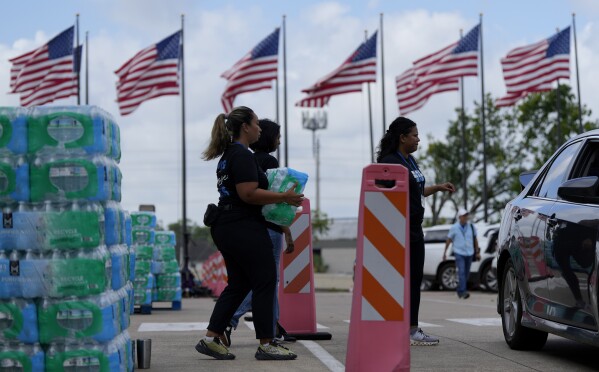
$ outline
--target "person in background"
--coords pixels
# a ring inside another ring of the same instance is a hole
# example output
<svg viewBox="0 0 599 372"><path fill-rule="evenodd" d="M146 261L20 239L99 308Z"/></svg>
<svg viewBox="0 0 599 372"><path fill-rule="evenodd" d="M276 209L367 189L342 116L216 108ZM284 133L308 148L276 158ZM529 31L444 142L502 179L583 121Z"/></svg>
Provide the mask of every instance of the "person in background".
<svg viewBox="0 0 599 372"><path fill-rule="evenodd" d="M453 244L453 252L458 272L458 279L457 294L459 298L466 299L470 297L467 287L467 282L470 272L471 262L480 260L480 251L477 238L476 230L473 224L469 223L469 214L466 209L462 208L458 212L458 220L449 230L443 255L443 261L445 261L447 250L450 244Z"/></svg>
<svg viewBox="0 0 599 372"><path fill-rule="evenodd" d="M431 346L439 344L439 339L425 333L418 326L418 318L421 294L421 284L423 277L425 251L424 246L424 236L422 227L425 205L424 198L438 192L455 192L455 186L448 182L425 187L425 178L412 154L418 149L418 144L420 140L416 123L406 117L397 117L391 124L379 144L377 155L377 163L401 164L409 170L409 187L410 265L410 339L411 345ZM394 181L377 181L377 185L385 187L392 187Z"/></svg>
<svg viewBox="0 0 599 372"><path fill-rule="evenodd" d="M212 130L210 142L203 154L203 159L210 160L220 157L216 171L218 193L219 191L218 216L210 224L210 231L213 240L224 259L228 275L228 284L218 299L212 313L205 337L200 340L195 347L198 352L219 359L234 359L235 357L220 340L233 315L251 289L253 293L252 302L255 331L259 344L255 357L260 360L285 359L295 359L298 355L274 341L273 311L276 282L276 270L272 244L261 209L264 204L285 203L295 206L300 206L303 200L303 194L296 193L293 188L283 193L268 191L268 181L248 146L259 139L261 131L256 114L249 107L235 107L228 115L221 114L216 117Z"/></svg>
<svg viewBox="0 0 599 372"><path fill-rule="evenodd" d="M271 153L277 150L280 144L280 125L268 119L262 119L258 121L261 129L261 134L259 140L249 145L254 152L254 155L259 165L263 171L271 169L279 168L279 162ZM286 245L285 253L292 253L294 249L294 244L289 227L277 225L271 222L267 222L268 230L273 246L273 251L277 273L277 284L279 280L279 266L282 247L282 240L284 234ZM242 316L251 309L252 295L252 291L246 297L233 316L228 327L225 329L223 343L227 346L231 346L231 335L232 329L236 329ZM279 314L278 291L275 289L275 295L273 311L275 337L277 341L284 341L293 342L296 338L289 336L285 330L278 322Z"/></svg>

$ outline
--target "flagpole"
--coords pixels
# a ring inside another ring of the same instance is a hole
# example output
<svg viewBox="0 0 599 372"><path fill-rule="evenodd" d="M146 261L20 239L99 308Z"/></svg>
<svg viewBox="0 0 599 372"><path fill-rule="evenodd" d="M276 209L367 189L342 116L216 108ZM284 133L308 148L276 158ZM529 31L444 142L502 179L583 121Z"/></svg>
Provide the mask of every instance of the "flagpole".
<svg viewBox="0 0 599 372"><path fill-rule="evenodd" d="M462 173L462 185L463 191L464 205L464 209L468 210L467 204L468 204L467 182L466 161L466 148L465 129L466 125L465 121L464 102L464 81L463 76L460 79L461 105L460 117L461 127L461 137ZM460 39L464 38L463 37L463 31L464 30L460 29Z"/></svg>
<svg viewBox="0 0 599 372"><path fill-rule="evenodd" d="M583 128L582 117L581 99L580 86L579 71L578 62L577 39L576 30L575 17L575 13L572 13L572 23L574 39L575 59L576 72L577 84L578 106L579 114L579 130L581 134L584 130Z"/></svg>
<svg viewBox="0 0 599 372"><path fill-rule="evenodd" d="M276 112L275 117L276 123L280 125L279 116L279 90L278 77L275 81L275 98ZM278 146L276 151L277 155L277 158L280 162L280 146Z"/></svg>
<svg viewBox="0 0 599 372"><path fill-rule="evenodd" d="M287 89L286 66L286 17L287 16L283 15L283 22L282 26L283 30L283 85L284 83L283 92L283 101L284 123L284 141L285 145L284 158L284 163L285 167L289 167L288 157L288 153L289 143L288 139L287 110Z"/></svg>
<svg viewBox="0 0 599 372"><path fill-rule="evenodd" d="M181 74L181 108L182 112L181 116L182 120L182 220L182 235L183 241L182 247L184 254L184 261L181 272L182 274L182 289L188 289L189 280L188 275L190 274L188 266L189 262L189 252L188 247L189 235L187 231L186 196L186 137L185 124L186 120L185 101L184 52L184 13L181 16L180 58Z"/></svg>
<svg viewBox="0 0 599 372"><path fill-rule="evenodd" d="M74 53L73 56L74 61L75 61L77 52L76 52L79 47L79 13L77 13L76 16L76 44L77 48L76 48ZM78 71L76 72L77 76L77 105L80 105L80 72ZM79 65L79 69L80 71L80 67ZM80 60L79 63L80 65Z"/></svg>
<svg viewBox="0 0 599 372"><path fill-rule="evenodd" d="M482 20L484 14L480 13L480 44L481 88L481 116L482 130L483 152L483 191L482 195L484 204L484 221L488 223L488 211L487 178L487 161L486 138L485 101L484 74L483 45Z"/></svg>
<svg viewBox="0 0 599 372"><path fill-rule="evenodd" d="M371 150L370 155L371 159L371 163L374 163L374 152L373 131L372 113L371 100L371 96L370 83L366 83L367 85L367 91L368 107L369 117L370 139L370 146ZM366 29L365 31L365 42L369 41L368 40L368 33Z"/></svg>
<svg viewBox="0 0 599 372"><path fill-rule="evenodd" d="M561 145L562 139L561 120L560 93L559 89L560 83L559 79L557 79L556 98L556 103L557 119L556 128L557 146L558 149Z"/></svg>
<svg viewBox="0 0 599 372"><path fill-rule="evenodd" d="M386 118L385 95L385 76L384 59L383 24L383 13L380 13L380 34L381 56L381 78L382 100L382 135L384 135L386 131Z"/></svg>
<svg viewBox="0 0 599 372"><path fill-rule="evenodd" d="M89 54L88 56L89 48L89 44L88 37L89 31L86 31L85 47L86 53L86 60L85 81L86 86L85 93L85 104L88 105L89 103Z"/></svg>

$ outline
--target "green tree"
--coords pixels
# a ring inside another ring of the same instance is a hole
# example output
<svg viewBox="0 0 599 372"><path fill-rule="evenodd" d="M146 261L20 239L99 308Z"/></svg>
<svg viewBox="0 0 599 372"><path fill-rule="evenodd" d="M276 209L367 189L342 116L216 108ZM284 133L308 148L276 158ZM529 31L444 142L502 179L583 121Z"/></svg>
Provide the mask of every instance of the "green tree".
<svg viewBox="0 0 599 372"><path fill-rule="evenodd" d="M557 115L558 95L557 89L546 92L530 94L518 107L516 112L517 120L520 125L524 140L523 145L526 146L531 164L531 169L537 169L543 165L555 151L562 144L568 139L580 132L579 123L579 112L577 100L569 86L559 84L559 105L560 109L559 124ZM597 122L590 121L591 110L584 104L582 108L583 127L585 131L597 128Z"/></svg>
<svg viewBox="0 0 599 372"><path fill-rule="evenodd" d="M326 213L325 213L320 210L316 209L311 211L311 219L313 239L314 241L318 241L325 234L329 231L332 220L329 219Z"/></svg>
<svg viewBox="0 0 599 372"><path fill-rule="evenodd" d="M461 179L465 173L467 181L467 205L476 222L484 217L483 184L483 154L486 154L487 172L487 193L489 222L498 221L504 205L521 191L518 176L524 170L537 169L554 153L558 145L579 132L579 112L576 100L569 86L559 85L560 131L557 125L557 90L528 95L518 106L511 109L498 109L494 104L494 100L489 94L485 98L485 118L486 152L483 152L481 108L480 103L476 102L474 112L464 116L466 145L462 146L460 109L456 109L456 118L449 122L446 140L435 140L431 138L424 157L420 161L427 177L427 184L450 181L459 189L453 194L439 193L427 198L432 210L432 225L441 222L440 212L449 204L454 210L464 205L464 193ZM598 127L597 122L589 121L590 110L583 105L582 112L585 131ZM462 148L466 150L465 171L462 160Z"/></svg>

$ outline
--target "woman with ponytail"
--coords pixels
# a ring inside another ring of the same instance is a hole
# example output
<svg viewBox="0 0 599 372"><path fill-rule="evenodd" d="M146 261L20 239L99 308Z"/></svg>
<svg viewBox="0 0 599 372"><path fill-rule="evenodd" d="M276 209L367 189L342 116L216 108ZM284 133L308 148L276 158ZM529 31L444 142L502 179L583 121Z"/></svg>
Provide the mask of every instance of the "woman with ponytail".
<svg viewBox="0 0 599 372"><path fill-rule="evenodd" d="M398 117L391 124L379 144L377 155L377 163L401 164L409 170L410 242L410 331L411 345L420 345L424 346L435 345L439 344L439 339L424 333L418 326L418 317L421 293L420 287L423 278L424 258L425 254L424 237L422 226L425 205L424 198L438 192L448 192L453 193L455 189L454 185L448 182L430 186L425 186L425 178L412 154L417 150L419 141L418 130L415 122L405 117ZM392 187L383 180L378 182L383 186Z"/></svg>
<svg viewBox="0 0 599 372"><path fill-rule="evenodd" d="M225 339L224 332L231 318L250 290L253 292L252 307L256 336L260 341L255 357L262 360L285 359L295 359L298 355L274 341L273 312L277 274L272 244L261 209L264 204L285 203L299 207L303 200L303 194L294 193L294 187L283 193L268 191L268 181L265 174L260 168L253 154L247 147L259 139L261 131L257 117L253 111L246 107L236 107L228 115L220 114L216 119L213 126L209 145L203 153L203 159L210 160L220 157L216 170L217 188L219 193L218 216L210 225L211 236L224 259L228 276L228 284L218 299L212 313L205 337L200 340L196 346L198 352L219 359L234 359L235 357L221 341Z"/></svg>

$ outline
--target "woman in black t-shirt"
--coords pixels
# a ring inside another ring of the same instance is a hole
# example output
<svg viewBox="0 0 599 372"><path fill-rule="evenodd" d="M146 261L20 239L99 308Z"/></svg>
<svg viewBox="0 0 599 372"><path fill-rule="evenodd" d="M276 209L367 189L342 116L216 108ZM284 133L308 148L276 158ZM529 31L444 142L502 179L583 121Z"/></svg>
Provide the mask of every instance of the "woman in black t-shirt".
<svg viewBox="0 0 599 372"><path fill-rule="evenodd" d="M256 336L261 342L255 355L256 359L296 359L296 354L273 341L273 308L276 283L276 271L272 245L265 220L261 213L261 207L266 204L283 203L300 206L304 195L295 193L293 188L283 193L268 191L268 181L248 147L259 138L261 131L257 117L253 111L246 107L236 107L228 115L220 114L216 119L212 130L210 144L203 154L204 160L211 160L221 156L217 166L217 188L219 193L218 216L211 226L211 235L225 262L228 276L228 284L216 302L207 330L206 337L202 338L195 347L198 352L220 359L234 359L235 357L221 341L230 319L249 291L253 291L252 306Z"/></svg>
<svg viewBox="0 0 599 372"><path fill-rule="evenodd" d="M377 163L401 164L409 170L410 254L410 323L411 345L435 345L439 342L438 338L425 334L418 326L418 317L420 302L420 288L423 277L423 271L425 254L424 237L422 227L424 212L424 198L437 192L449 192L453 193L455 189L454 185L448 182L441 184L425 187L425 176L420 170L416 161L410 154L417 150L419 141L418 132L415 122L404 117L398 117L391 124L380 142L377 157ZM385 181L377 183L385 186Z"/></svg>
<svg viewBox="0 0 599 372"><path fill-rule="evenodd" d="M261 169L265 172L269 169L274 169L279 168L279 160L270 154L276 151L280 144L280 126L276 123L268 119L259 119L259 125L261 129L261 134L259 140L249 145L254 152L254 155ZM294 244L289 227L277 225L271 222L267 222L268 231L273 245L273 254L277 271L277 284L279 281L279 267L282 245L283 235L285 236L286 246L285 253L291 253L294 249ZM246 297L231 319L230 326L225 329L225 338L223 342L226 346L230 346L232 329L236 329L240 318L251 309L252 291ZM274 322L273 327L277 340L294 341L292 337L287 335L285 330L278 322L279 314L278 292L275 288L275 297L273 311Z"/></svg>

